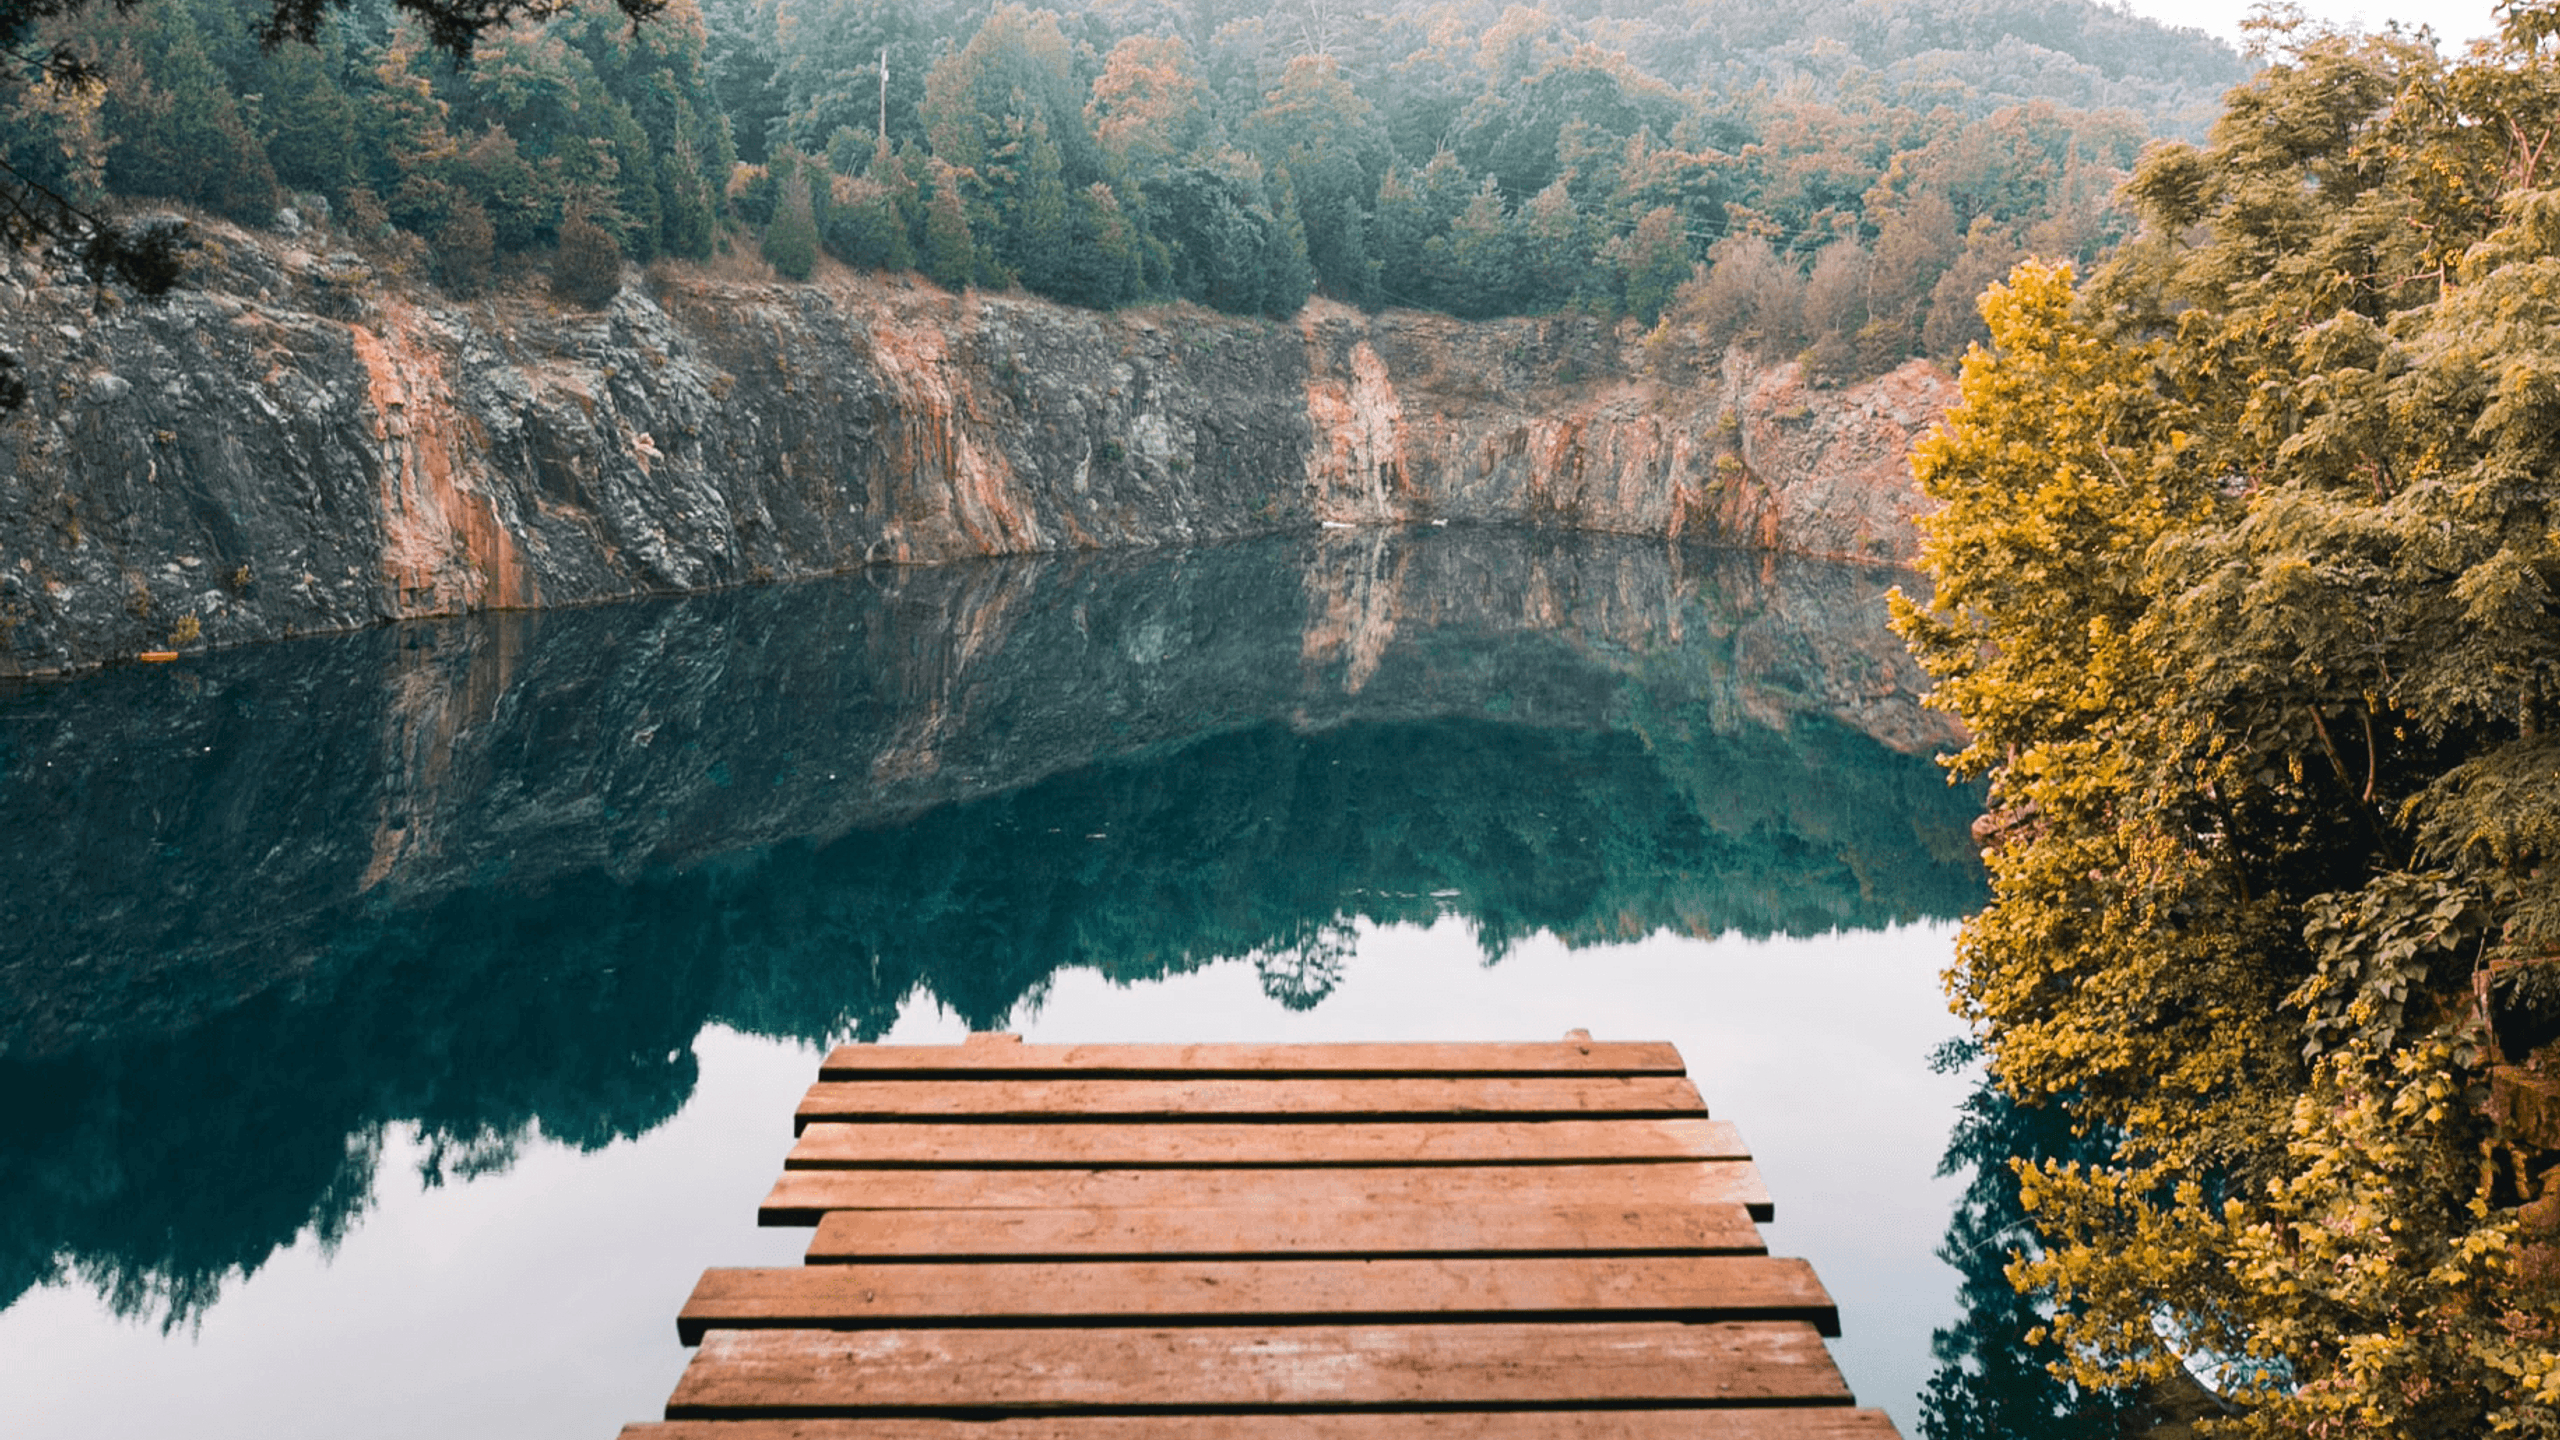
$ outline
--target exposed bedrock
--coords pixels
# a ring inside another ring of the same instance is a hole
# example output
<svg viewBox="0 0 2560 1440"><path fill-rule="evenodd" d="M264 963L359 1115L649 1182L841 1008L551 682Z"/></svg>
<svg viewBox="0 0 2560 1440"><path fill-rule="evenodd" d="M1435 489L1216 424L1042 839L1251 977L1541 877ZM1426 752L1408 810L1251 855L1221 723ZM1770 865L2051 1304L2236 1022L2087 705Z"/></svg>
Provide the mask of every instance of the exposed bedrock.
<svg viewBox="0 0 2560 1440"><path fill-rule="evenodd" d="M220 645L482 609L537 608L966 556L1177 544L1283 530L1462 520L1668 536L1867 561L1908 561L1914 545L1907 445L1952 397L1951 381L1921 362L1851 388L1815 388L1793 364L1767 367L1577 316L1473 323L1409 311L1371 315L1319 301L1288 325L1170 305L1098 315L1016 296L952 296L920 283L836 272L817 285L765 285L668 270L595 313L564 310L529 288L466 305L368 276L359 262L224 230L199 288L98 313L88 289L50 284L24 259L1 259L0 334L37 384L37 400L0 427L0 673L50 673L183 643Z"/></svg>

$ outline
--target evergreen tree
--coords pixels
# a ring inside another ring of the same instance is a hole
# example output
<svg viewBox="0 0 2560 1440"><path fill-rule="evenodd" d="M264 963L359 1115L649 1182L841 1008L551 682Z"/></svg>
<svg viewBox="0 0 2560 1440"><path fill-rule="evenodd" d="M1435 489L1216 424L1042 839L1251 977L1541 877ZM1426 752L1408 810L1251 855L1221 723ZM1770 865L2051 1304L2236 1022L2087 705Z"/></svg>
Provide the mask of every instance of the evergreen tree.
<svg viewBox="0 0 2560 1440"><path fill-rule="evenodd" d="M784 278L797 281L806 280L813 271L819 250L819 237L812 193L813 163L791 163L780 179L780 199L761 242L761 256Z"/></svg>
<svg viewBox="0 0 2560 1440"><path fill-rule="evenodd" d="M895 270L914 268L914 257L895 207L879 181L865 177L846 182L829 214L820 236L826 252L847 264L860 269Z"/></svg>
<svg viewBox="0 0 2560 1440"><path fill-rule="evenodd" d="M1520 304L1525 278L1519 237L1495 179L1487 175L1465 210L1452 222L1447 237L1445 288L1439 297L1455 313L1473 318L1508 313Z"/></svg>
<svg viewBox="0 0 2560 1440"><path fill-rule="evenodd" d="M334 26L319 47L281 46L265 58L257 88L263 97L257 114L267 156L281 185L338 198L355 182L358 152L356 109L333 71L344 47Z"/></svg>
<svg viewBox="0 0 2560 1440"><path fill-rule="evenodd" d="M1068 275L1078 261L1072 252L1074 239L1070 218L1070 197L1062 175L1061 152L1048 135L1045 121L1035 113L1023 125L1019 149L1021 161L1015 183L997 199L998 247L1007 265L1030 291L1052 298L1064 298L1073 287Z"/></svg>
<svg viewBox="0 0 2560 1440"><path fill-rule="evenodd" d="M699 121L690 105L679 97L672 105L673 129L670 148L657 168L661 190L660 205L665 249L671 254L690 259L706 259L713 253L716 213L713 189L705 182Z"/></svg>
<svg viewBox="0 0 2560 1440"><path fill-rule="evenodd" d="M490 280L495 257L495 233L483 209L466 197L456 200L445 223L437 233L432 249L438 283L450 294L466 298L480 293Z"/></svg>
<svg viewBox="0 0 2560 1440"><path fill-rule="evenodd" d="M937 158L930 162L920 255L923 273L947 290L958 291L974 283L981 263L961 190L961 180L954 167Z"/></svg>
<svg viewBox="0 0 2560 1440"><path fill-rule="evenodd" d="M1313 270L1309 260L1307 234L1289 176L1284 171L1279 177L1279 196L1269 233L1266 288L1261 300L1262 312L1276 319L1292 319L1306 303L1313 286Z"/></svg>
<svg viewBox="0 0 2560 1440"><path fill-rule="evenodd" d="M883 110L881 69L885 52L887 89L885 106L890 144L922 137L919 107L923 100L925 76L938 48L929 24L934 11L897 0L780 0L772 6L773 83L782 95L777 132L789 143L812 148L823 144L839 127L856 131L866 146L878 143Z"/></svg>
<svg viewBox="0 0 2560 1440"><path fill-rule="evenodd" d="M1386 168L1390 151L1372 106L1358 94L1331 56L1311 55L1294 58L1246 127L1268 170L1286 173L1307 238L1308 259L1318 280L1332 293L1364 304L1374 295L1379 273L1368 243L1368 207Z"/></svg>
<svg viewBox="0 0 2560 1440"><path fill-rule="evenodd" d="M1572 196L1566 178L1561 175L1536 194L1516 217L1519 287L1515 308L1528 313L1543 313L1591 296L1590 274L1595 252L1591 233Z"/></svg>
<svg viewBox="0 0 2560 1440"><path fill-rule="evenodd" d="M1620 299L1625 312L1648 326L1655 323L1696 269L1676 210L1664 205L1644 214L1632 232L1611 242L1602 253L1619 277Z"/></svg>
<svg viewBox="0 0 2560 1440"><path fill-rule="evenodd" d="M1390 167L1377 192L1374 224L1381 298L1400 304L1426 303L1419 293L1424 248L1435 232L1433 218L1411 176L1400 167Z"/></svg>
<svg viewBox="0 0 2560 1440"><path fill-rule="evenodd" d="M1122 210L1111 187L1098 182L1073 197L1070 217L1071 237L1059 276L1057 298L1088 307L1107 308L1135 298L1142 292L1143 258L1136 227Z"/></svg>
<svg viewBox="0 0 2560 1440"><path fill-rule="evenodd" d="M110 24L115 46L107 61L109 81L100 120L109 139L105 179L112 190L199 203L240 220L262 224L273 216L281 196L264 148L252 134L220 71L211 62L189 6L174 3L138 9Z"/></svg>
<svg viewBox="0 0 2560 1440"><path fill-rule="evenodd" d="M604 102L614 163L615 201L621 241L627 257L644 265L658 254L664 226L659 169L649 139L628 107L616 101Z"/></svg>
<svg viewBox="0 0 2560 1440"><path fill-rule="evenodd" d="M499 248L510 252L534 248L554 235L564 199L554 181L526 159L506 128L494 124L462 150L453 171L459 192L481 207L492 226ZM445 215L439 213L432 222L440 228ZM453 202L449 197L442 203L447 214Z"/></svg>
<svg viewBox="0 0 2560 1440"><path fill-rule="evenodd" d="M435 93L423 70L427 47L422 33L406 25L397 28L372 68L374 98L360 119L368 189L381 196L386 219L403 230L423 234L437 233L449 219L459 192L460 148L449 126L449 105Z"/></svg>

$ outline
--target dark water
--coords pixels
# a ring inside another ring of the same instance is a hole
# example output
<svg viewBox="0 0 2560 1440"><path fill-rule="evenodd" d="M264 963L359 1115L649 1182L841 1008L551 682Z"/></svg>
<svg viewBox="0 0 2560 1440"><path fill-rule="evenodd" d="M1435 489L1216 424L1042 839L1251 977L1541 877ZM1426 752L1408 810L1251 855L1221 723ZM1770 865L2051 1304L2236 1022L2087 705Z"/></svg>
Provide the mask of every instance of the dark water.
<svg viewBox="0 0 2560 1440"><path fill-rule="evenodd" d="M596 1286L611 1337L594 1343L560 1363L611 1372L592 1345L649 1347L586 1408L450 1410L454 1387L489 1385L443 1358L533 1343L506 1332L540 1305L476 1279L479 1303L401 1326L413 1396L402 1413L489 1433L608 1433L648 1417L678 1362L669 1321L683 1289L606 1294L632 1254L680 1265L755 1261L747 1228L812 1065L801 1047L831 1038L1012 1025L1046 1035L1682 1034L1712 1103L1742 1124L1781 1200L1773 1244L1791 1247L1784 1155L1898 1102L1934 1159L1966 1084L1927 1069L1945 924L1980 902L1967 826L1979 797L1946 786L1928 757L1945 738L1881 622L1878 595L1896 577L1865 570L1683 552L1655 544L1426 531L871 574L837 583L391 629L0 693L0 1358L33 1378L111 1374L185 1412L247 1405L239 1433L347 1433L298 1364L325 1367L331 1331L435 1292L435 1277L492 1250L540 1249L544 1295ZM1954 1190L1928 1192L1931 1234L1899 1240L1874 1298L1852 1296L1854 1206L1836 1262L1815 1254L1849 1318L1843 1343L1861 1397L1907 1423L1958 1277L1925 1255ZM1732 1059L1784 1025L1838 1053L1819 1075ZM1862 1072L1853 1041L1867 1025L1897 1059L1796 1119L1786 1100ZM1851 1364L1862 1305L1901 1358ZM114 1433L39 1405L37 1434ZM575 1240L611 1231L625 1250L578 1259Z"/></svg>

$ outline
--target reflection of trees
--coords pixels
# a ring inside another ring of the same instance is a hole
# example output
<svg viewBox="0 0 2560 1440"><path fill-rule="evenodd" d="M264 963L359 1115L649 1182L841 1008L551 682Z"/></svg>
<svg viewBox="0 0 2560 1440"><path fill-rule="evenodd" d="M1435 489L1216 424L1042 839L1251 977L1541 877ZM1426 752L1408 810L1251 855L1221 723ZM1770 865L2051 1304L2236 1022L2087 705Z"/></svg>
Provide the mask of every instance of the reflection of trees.
<svg viewBox="0 0 2560 1440"><path fill-rule="evenodd" d="M2092 1440L2122 1434L2126 1406L2114 1397L2086 1393L2046 1368L2061 1355L2052 1342L2028 1340L2045 1317L2042 1302L2011 1287L2004 1271L2013 1254L2033 1244L2011 1160L2104 1154L2104 1148L2075 1138L2059 1109L2021 1107L1986 1079L1965 1102L1938 1173L1971 1173L1938 1255L1962 1274L1963 1317L1934 1334L1931 1347L1939 1365L1923 1397L1923 1433L1932 1440ZM1944 1070L1978 1062L1978 1046L1956 1041L1935 1062Z"/></svg>
<svg viewBox="0 0 2560 1440"><path fill-rule="evenodd" d="M1963 1316L1932 1336L1937 1368L1922 1398L1922 1433L1930 1440L2111 1440L2116 1437L2190 1434L2183 1423L2213 1410L2210 1400L2196 1385L2134 1393L2090 1391L2054 1374L2049 1367L2064 1357L2051 1339L2029 1339L2050 1315L2049 1299L2020 1293L2005 1277L2010 1258L2034 1244L2013 1162L2049 1159L2103 1162L2112 1148L2100 1138L2076 1135L2061 1108L2021 1106L1986 1078L1964 1104L1938 1173L1971 1173L1938 1254L1961 1273ZM1981 1048L1968 1040L1948 1045L1933 1062L1944 1071L1978 1064Z"/></svg>
<svg viewBox="0 0 2560 1440"><path fill-rule="evenodd" d="M1356 945L1356 930L1337 916L1303 928L1280 945L1255 951L1250 957L1264 993L1291 1011L1308 1011L1332 992L1343 978L1345 965Z"/></svg>
<svg viewBox="0 0 2560 1440"><path fill-rule="evenodd" d="M1308 645L1310 547L1278 543L1136 562L1044 562L459 626L421 627L215 658L179 677L120 675L6 699L0 763L0 929L0 1300L72 1273L129 1311L183 1320L297 1234L341 1232L373 1193L385 1132L415 1126L429 1182L500 1169L533 1132L587 1149L648 1130L680 1107L693 1081L690 1040L706 1022L804 1038L882 1034L919 988L980 1027L1001 1023L1068 965L1126 983L1244 956L1281 1004L1314 1005L1340 980L1354 926L1465 916L1490 957L1541 931L1581 946L1659 931L1805 934L1963 912L1981 893L1966 827L1976 806L1911 750L1908 714L1869 718L1894 671L1872 615L1875 576L1667 557L1659 545L1458 537L1419 542L1352 693L1348 656ZM1539 576L1536 607L1499 582Z"/></svg>
<svg viewBox="0 0 2560 1440"><path fill-rule="evenodd" d="M1978 872L1950 854L1974 808L1929 765L1823 723L1721 736L1693 713L1646 743L1629 734L1460 719L1346 726L1309 735L1265 724L1091 767L815 845L788 842L712 865L619 878L591 869L518 890L500 878L429 906L353 905L299 989L276 989L149 1045L113 1037L43 1061L0 1059L0 1123L0 1297L72 1267L132 1313L199 1314L223 1281L309 1228L336 1234L370 1195L383 1127L411 1120L425 1133L427 1181L501 1169L530 1130L588 1149L649 1129L679 1108L693 1081L690 1039L707 1022L806 1038L882 1034L919 987L981 1028L1001 1024L1062 967L1083 965L1124 983L1248 956L1269 995L1294 1009L1316 1005L1342 977L1355 926L1468 916L1490 956L1539 931L1585 945L1656 932L1815 933L1955 913L1977 901Z"/></svg>

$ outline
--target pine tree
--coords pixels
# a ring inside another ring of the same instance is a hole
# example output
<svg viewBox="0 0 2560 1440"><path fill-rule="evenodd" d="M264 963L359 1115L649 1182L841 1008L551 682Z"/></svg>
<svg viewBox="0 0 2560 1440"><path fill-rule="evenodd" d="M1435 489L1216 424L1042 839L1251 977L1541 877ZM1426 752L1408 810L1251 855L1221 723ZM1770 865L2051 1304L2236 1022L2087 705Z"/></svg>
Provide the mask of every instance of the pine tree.
<svg viewBox="0 0 2560 1440"><path fill-rule="evenodd" d="M1448 290L1444 298L1451 309L1462 316L1481 317L1507 313L1520 305L1525 280L1519 235L1494 179L1488 175L1467 207L1451 225L1447 239Z"/></svg>
<svg viewBox="0 0 2560 1440"><path fill-rule="evenodd" d="M357 151L357 111L331 69L340 48L334 29L324 47L282 46L266 57L259 85L263 98L258 114L268 156L279 182L294 189L341 197L355 180Z"/></svg>
<svg viewBox="0 0 2560 1440"><path fill-rule="evenodd" d="M784 278L804 282L813 272L819 250L819 238L811 190L813 164L805 162L793 164L781 181L780 201L762 239L761 256Z"/></svg>
<svg viewBox="0 0 2560 1440"><path fill-rule="evenodd" d="M627 106L610 101L605 106L609 127L608 133L615 169L615 201L623 247L628 258L644 265L659 253L663 229L659 168L647 136Z"/></svg>
<svg viewBox="0 0 2560 1440"><path fill-rule="evenodd" d="M930 193L926 201L920 265L926 275L947 290L958 291L974 283L980 262L956 171L938 158L929 163Z"/></svg>
<svg viewBox="0 0 2560 1440"><path fill-rule="evenodd" d="M679 98L673 103L674 123L672 146L658 164L665 249L671 254L691 259L707 259L713 252L716 217L714 192L704 179L698 121L690 105Z"/></svg>
<svg viewBox="0 0 2560 1440"><path fill-rule="evenodd" d="M264 148L251 133L223 77L209 57L189 8L176 4L139 9L110 24L117 45L108 66L109 80L102 120L110 142L105 179L110 188L129 194L157 195L201 204L246 222L264 224L273 217L281 196Z"/></svg>
<svg viewBox="0 0 2560 1440"><path fill-rule="evenodd" d="M999 200L999 250L1027 289L1050 298L1066 298L1073 286L1069 276L1074 263L1069 195L1063 177L1061 151L1048 135L1044 120L1034 114L1022 128L1020 173L1010 193Z"/></svg>
<svg viewBox="0 0 2560 1440"><path fill-rule="evenodd" d="M1276 319L1293 319L1306 302L1313 288L1313 271L1309 259L1306 232L1289 176L1284 171L1279 177L1279 197L1270 231L1265 292L1261 304L1262 312Z"/></svg>
<svg viewBox="0 0 2560 1440"><path fill-rule="evenodd" d="M1521 275L1517 308L1527 313L1538 313L1563 307L1584 295L1594 257L1592 237L1564 177L1560 176L1535 195L1516 217Z"/></svg>

